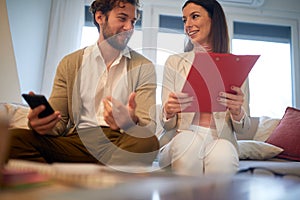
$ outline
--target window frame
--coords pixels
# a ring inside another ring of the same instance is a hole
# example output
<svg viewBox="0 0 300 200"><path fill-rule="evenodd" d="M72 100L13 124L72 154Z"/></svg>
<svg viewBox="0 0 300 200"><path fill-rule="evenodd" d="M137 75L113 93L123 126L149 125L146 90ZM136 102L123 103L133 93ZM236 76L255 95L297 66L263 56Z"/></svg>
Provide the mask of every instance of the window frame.
<svg viewBox="0 0 300 200"><path fill-rule="evenodd" d="M157 5L159 4L154 2L153 4L149 4L145 3L143 6L143 12L144 16L142 20L142 24L143 38L149 38L145 40L144 40L142 44L143 44L143 49L146 49L143 52L147 57L154 61L156 61L156 50L154 52L153 49L158 49L157 48L157 37L159 30L159 24L160 15L166 15L170 16L181 17L181 5L180 5L173 7L161 5ZM151 27L151 30L147 29L147 28ZM148 52L147 49L152 49Z"/></svg>
<svg viewBox="0 0 300 200"><path fill-rule="evenodd" d="M291 64L292 98L292 103L293 107L300 107L300 73L299 52L298 47L299 43L298 39L297 32L298 27L296 19L289 19L277 18L270 16L262 16L258 14L256 16L255 13L249 14L244 14L242 15L234 13L227 12L228 14L226 15L230 40L230 45L232 48L232 40L234 37L234 22L251 23L267 25L284 26L289 26L291 29Z"/></svg>

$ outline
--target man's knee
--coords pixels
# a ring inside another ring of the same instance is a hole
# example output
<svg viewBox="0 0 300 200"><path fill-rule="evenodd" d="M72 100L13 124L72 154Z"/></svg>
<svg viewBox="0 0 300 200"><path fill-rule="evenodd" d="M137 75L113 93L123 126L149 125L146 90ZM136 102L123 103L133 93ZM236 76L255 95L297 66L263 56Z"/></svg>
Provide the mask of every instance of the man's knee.
<svg viewBox="0 0 300 200"><path fill-rule="evenodd" d="M33 130L23 129L12 129L9 131L10 137L10 143L9 158L16 159L29 159L33 158L36 160L40 155L36 148L34 144L40 143L39 142L37 137L36 139L36 135L31 131Z"/></svg>
<svg viewBox="0 0 300 200"><path fill-rule="evenodd" d="M145 138L137 138L136 140L136 144L133 146L132 151L132 152L139 153L145 153L154 152L159 150L159 142L156 136L151 136L153 137Z"/></svg>
<svg viewBox="0 0 300 200"><path fill-rule="evenodd" d="M27 141L32 139L33 137L33 135L32 130L26 129L13 129L9 130L10 139L10 143L11 145L9 146L13 147L17 145L18 147L19 143L25 143Z"/></svg>

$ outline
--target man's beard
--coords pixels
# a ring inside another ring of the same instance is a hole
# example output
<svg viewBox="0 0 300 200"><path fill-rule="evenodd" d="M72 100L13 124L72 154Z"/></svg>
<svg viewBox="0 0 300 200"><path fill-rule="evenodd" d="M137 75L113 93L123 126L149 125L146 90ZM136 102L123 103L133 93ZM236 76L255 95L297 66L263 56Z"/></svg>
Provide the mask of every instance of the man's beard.
<svg viewBox="0 0 300 200"><path fill-rule="evenodd" d="M118 50L124 50L126 47L132 35L132 30L124 32L116 33L117 34L112 33L111 29L107 21L103 26L103 35L105 40L114 48Z"/></svg>

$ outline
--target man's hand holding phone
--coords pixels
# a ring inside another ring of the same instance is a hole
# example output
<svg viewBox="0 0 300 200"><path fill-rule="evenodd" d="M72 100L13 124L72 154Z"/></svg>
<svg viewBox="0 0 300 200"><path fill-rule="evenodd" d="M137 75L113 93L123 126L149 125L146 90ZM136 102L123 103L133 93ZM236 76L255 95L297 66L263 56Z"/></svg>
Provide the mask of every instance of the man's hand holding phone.
<svg viewBox="0 0 300 200"><path fill-rule="evenodd" d="M58 111L54 111L51 107L47 101L47 99L45 102L45 97L40 95L36 95L32 92L29 92L29 95L23 94L25 95L22 95L27 102L31 108L31 109L28 115L28 119L31 127L38 133L42 135L44 135L48 133L54 128L56 124L61 118L60 112Z"/></svg>

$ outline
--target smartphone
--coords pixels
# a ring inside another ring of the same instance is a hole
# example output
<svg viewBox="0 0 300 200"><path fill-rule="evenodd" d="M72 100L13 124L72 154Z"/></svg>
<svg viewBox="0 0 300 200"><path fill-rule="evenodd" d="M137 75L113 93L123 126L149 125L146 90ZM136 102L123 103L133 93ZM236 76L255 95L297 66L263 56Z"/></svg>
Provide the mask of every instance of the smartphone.
<svg viewBox="0 0 300 200"><path fill-rule="evenodd" d="M53 108L52 108L44 95L34 94L36 95L22 94L22 96L28 104L32 110L38 106L43 105L46 107L38 116L39 118L43 118L54 113L54 112Z"/></svg>

